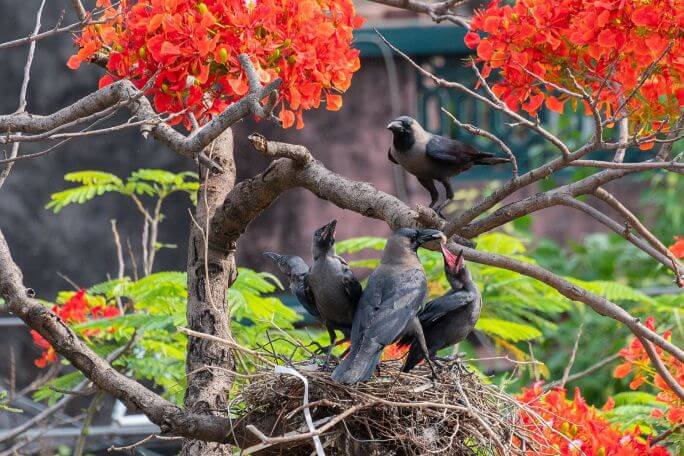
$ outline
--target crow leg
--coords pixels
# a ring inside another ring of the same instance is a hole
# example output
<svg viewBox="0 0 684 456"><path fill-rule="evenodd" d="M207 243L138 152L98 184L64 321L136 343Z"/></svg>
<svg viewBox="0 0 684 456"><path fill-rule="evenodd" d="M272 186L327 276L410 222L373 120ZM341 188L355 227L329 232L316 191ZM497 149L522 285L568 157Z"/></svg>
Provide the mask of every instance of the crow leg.
<svg viewBox="0 0 684 456"><path fill-rule="evenodd" d="M441 178L437 180L444 186L444 187L446 194L447 201L448 200L452 200L454 197L454 192L450 182L448 178Z"/></svg>
<svg viewBox="0 0 684 456"><path fill-rule="evenodd" d="M333 349L336 345L336 333L334 329L328 328L327 328L330 338L330 345L327 352L326 360L323 366L323 370L327 369L328 366L331 358Z"/></svg>
<svg viewBox="0 0 684 456"><path fill-rule="evenodd" d="M432 362L431 358L426 342L422 326L417 318L414 318L412 322L413 330L422 352L425 360L429 367L431 371L433 380L438 378Z"/></svg>
<svg viewBox="0 0 684 456"><path fill-rule="evenodd" d="M454 194L453 189L450 182L448 178L440 178L436 180L438 180L443 186L445 190L446 195L446 199L439 207L436 211L438 214L444 218L442 211L447 204L454 199Z"/></svg>
<svg viewBox="0 0 684 456"><path fill-rule="evenodd" d="M434 210L437 206L437 204L439 197L439 193L432 179L419 179L418 180L423 187L427 189L430 194L431 200L429 207Z"/></svg>

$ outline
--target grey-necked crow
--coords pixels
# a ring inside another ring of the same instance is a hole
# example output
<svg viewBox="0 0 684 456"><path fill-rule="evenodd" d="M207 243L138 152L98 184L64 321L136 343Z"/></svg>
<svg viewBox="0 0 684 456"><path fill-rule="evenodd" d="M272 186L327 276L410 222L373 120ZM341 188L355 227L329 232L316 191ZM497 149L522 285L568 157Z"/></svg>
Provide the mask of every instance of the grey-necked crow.
<svg viewBox="0 0 684 456"><path fill-rule="evenodd" d="M436 207L439 195L434 182L439 181L445 188L447 200L451 200L455 194L448 179L470 169L474 165L492 165L509 162L510 159L497 157L493 154L479 151L473 147L459 141L427 132L416 120L408 116L401 116L391 122L387 127L393 133L393 141L388 152L389 160L400 165L408 172L417 177L422 186L429 191L431 198L430 207L440 213L441 208Z"/></svg>
<svg viewBox="0 0 684 456"><path fill-rule="evenodd" d="M423 335L416 317L427 294L427 283L424 270L417 256L417 248L430 241L439 240L444 242L445 238L440 231L429 229L420 230L407 228L402 228L393 232L386 245L379 265L370 276L358 306L352 328L350 353L335 370L332 375L333 380L341 383L352 384L370 379L373 372L379 361L384 347L392 343L404 334L415 334L418 339Z"/></svg>
<svg viewBox="0 0 684 456"><path fill-rule="evenodd" d="M362 294L362 287L345 260L335 253L335 228L338 221L334 220L315 231L313 238L313 263L307 278L307 282L315 301L321 320L328 331L331 341L325 366L328 364L336 338L335 329L344 332L345 338L349 337L358 302Z"/></svg>
<svg viewBox="0 0 684 456"><path fill-rule="evenodd" d="M427 303L418 316L423 330L429 356L434 357L439 350L454 345L464 339L473 329L480 315L482 301L480 292L469 271L463 263L462 252L457 256L454 255L442 245L445 271L447 279L452 289L446 294ZM402 371L408 372L425 357L418 340L413 337L404 336L398 345L411 345Z"/></svg>

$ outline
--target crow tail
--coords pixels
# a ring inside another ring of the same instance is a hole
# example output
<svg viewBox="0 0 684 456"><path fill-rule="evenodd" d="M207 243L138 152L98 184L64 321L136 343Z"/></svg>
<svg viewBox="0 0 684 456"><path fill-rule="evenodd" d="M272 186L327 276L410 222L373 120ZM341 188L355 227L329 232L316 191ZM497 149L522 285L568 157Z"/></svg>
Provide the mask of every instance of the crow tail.
<svg viewBox="0 0 684 456"><path fill-rule="evenodd" d="M336 369L332 373L331 378L338 383L349 384L353 384L370 379L381 357L383 346L373 342L368 345L352 351L348 357L344 359Z"/></svg>

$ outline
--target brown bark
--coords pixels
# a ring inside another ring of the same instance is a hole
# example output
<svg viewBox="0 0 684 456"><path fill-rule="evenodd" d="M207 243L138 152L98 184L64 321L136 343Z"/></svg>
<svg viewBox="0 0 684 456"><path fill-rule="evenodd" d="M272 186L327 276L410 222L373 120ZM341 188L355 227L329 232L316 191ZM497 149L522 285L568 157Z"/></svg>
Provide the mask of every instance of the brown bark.
<svg viewBox="0 0 684 456"><path fill-rule="evenodd" d="M201 183L196 210L190 233L187 264L188 303L186 312L189 329L230 340L230 310L227 304L226 292L237 276L234 254L234 249L229 245L219 246L211 241L212 234L210 230L209 221L235 184L235 165L233 157L233 140L232 131L228 129L205 149L205 154L218 163L225 172L215 175L203 169L200 176ZM210 340L188 337L186 368L188 385L185 395L185 406L188 411L202 415L225 416L228 412L228 394L232 381L233 360L229 349ZM183 446L182 455L230 455L230 446L225 444L195 440L186 440Z"/></svg>

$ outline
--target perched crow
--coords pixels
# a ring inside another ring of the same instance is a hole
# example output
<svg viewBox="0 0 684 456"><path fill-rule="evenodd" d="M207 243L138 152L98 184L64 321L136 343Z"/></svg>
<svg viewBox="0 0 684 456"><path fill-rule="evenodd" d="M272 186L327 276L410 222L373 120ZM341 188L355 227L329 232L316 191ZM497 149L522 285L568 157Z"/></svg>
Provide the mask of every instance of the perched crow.
<svg viewBox="0 0 684 456"><path fill-rule="evenodd" d="M349 337L358 302L362 294L362 287L345 260L335 254L335 228L338 221L334 220L315 231L313 238L313 264L306 279L307 284L313 297L322 322L328 331L331 341L325 366L328 364L336 338L335 329L344 332L345 338Z"/></svg>
<svg viewBox="0 0 684 456"><path fill-rule="evenodd" d="M341 383L352 384L370 379L372 374L380 359L383 348L396 340L404 334L413 334L420 340L422 333L419 322L416 317L427 294L427 284L425 273L416 253L418 247L430 241L438 240L444 241L445 237L440 231L429 229L422 230L402 228L395 231L388 240L379 265L370 276L358 306L354 319L351 336L351 348L349 356L341 362L332 375L333 380Z"/></svg>
<svg viewBox="0 0 684 456"><path fill-rule="evenodd" d="M393 141L388 152L389 160L400 165L408 172L417 177L422 186L429 191L431 198L430 207L440 213L441 208L436 208L439 195L434 181L440 181L445 188L447 200L451 200L454 195L449 178L468 170L474 165L492 165L509 162L509 158L500 158L490 153L482 152L462 142L427 132L416 120L407 116L401 116L390 123L387 127L393 134Z"/></svg>
<svg viewBox="0 0 684 456"><path fill-rule="evenodd" d="M317 308L311 291L306 282L309 271L309 267L300 256L281 255L273 252L265 252L264 255L272 259L277 265L282 273L288 277L290 291L309 314L320 320L320 314Z"/></svg>
<svg viewBox="0 0 684 456"><path fill-rule="evenodd" d="M423 330L430 358L434 357L439 350L454 345L464 339L471 332L479 317L482 303L480 291L472 279L470 273L463 263L462 252L456 257L442 245L446 277L452 289L448 293L427 303L418 316ZM407 373L425 357L419 343L414 337L404 336L398 345L411 345L403 369Z"/></svg>

